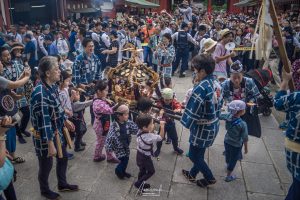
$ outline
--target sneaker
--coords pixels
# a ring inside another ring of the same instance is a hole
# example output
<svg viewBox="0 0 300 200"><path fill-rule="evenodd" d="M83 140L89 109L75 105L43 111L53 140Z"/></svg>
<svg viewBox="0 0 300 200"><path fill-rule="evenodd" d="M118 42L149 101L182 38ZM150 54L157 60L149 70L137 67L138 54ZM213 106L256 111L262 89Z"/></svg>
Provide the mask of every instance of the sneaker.
<svg viewBox="0 0 300 200"><path fill-rule="evenodd" d="M97 158L94 158L93 161L96 162L100 162L105 160L106 158L106 156L104 155L101 156Z"/></svg>
<svg viewBox="0 0 300 200"><path fill-rule="evenodd" d="M74 191L78 191L79 189L78 185L72 185L68 184L65 186L58 186L58 190L61 192Z"/></svg>
<svg viewBox="0 0 300 200"><path fill-rule="evenodd" d="M179 78L184 78L185 76L185 74L181 73L180 72Z"/></svg>
<svg viewBox="0 0 300 200"><path fill-rule="evenodd" d="M165 143L166 144L171 144L171 139L168 138Z"/></svg>
<svg viewBox="0 0 300 200"><path fill-rule="evenodd" d="M82 146L86 146L86 143L82 141L80 144Z"/></svg>
<svg viewBox="0 0 300 200"><path fill-rule="evenodd" d="M115 169L115 173L118 178L122 180L124 179L125 175L123 173L119 172L116 170Z"/></svg>
<svg viewBox="0 0 300 200"><path fill-rule="evenodd" d="M178 147L174 150L178 155L181 155L185 152L183 150Z"/></svg>
<svg viewBox="0 0 300 200"><path fill-rule="evenodd" d="M153 155L154 157L158 157L160 153L160 151L158 150L156 150Z"/></svg>
<svg viewBox="0 0 300 200"><path fill-rule="evenodd" d="M124 177L129 178L133 177L132 176L130 173L124 172Z"/></svg>
<svg viewBox="0 0 300 200"><path fill-rule="evenodd" d="M30 137L31 135L31 133L27 131L24 131L23 134L24 135L27 137Z"/></svg>
<svg viewBox="0 0 300 200"><path fill-rule="evenodd" d="M47 191L49 192L42 192L41 195L46 198L52 200L56 200L60 199L61 196L59 194L52 191Z"/></svg>
<svg viewBox="0 0 300 200"><path fill-rule="evenodd" d="M196 182L196 178L190 175L189 171L183 169L182 172L185 178L191 182L194 183Z"/></svg>
<svg viewBox="0 0 300 200"><path fill-rule="evenodd" d="M285 130L288 128L288 125L286 121L285 121L281 123L280 122L279 128Z"/></svg>
<svg viewBox="0 0 300 200"><path fill-rule="evenodd" d="M67 152L67 156L68 160L70 160L74 159L74 154L70 153Z"/></svg>
<svg viewBox="0 0 300 200"><path fill-rule="evenodd" d="M22 137L18 137L18 140L20 144L24 144L27 143L25 139Z"/></svg>
<svg viewBox="0 0 300 200"><path fill-rule="evenodd" d="M84 146L80 146L80 147L74 149L75 153L76 152L84 151L85 149L85 147Z"/></svg>
<svg viewBox="0 0 300 200"><path fill-rule="evenodd" d="M210 185L212 185L216 183L216 179L208 180L204 178L202 179L200 179L196 181L196 183L199 187L204 188Z"/></svg>
<svg viewBox="0 0 300 200"><path fill-rule="evenodd" d="M116 164L121 162L116 158L114 157L110 159L107 159L107 162L110 163L115 163Z"/></svg>
<svg viewBox="0 0 300 200"><path fill-rule="evenodd" d="M224 180L227 182L230 182L235 180L238 178L234 175L230 175L232 176L226 176Z"/></svg>
<svg viewBox="0 0 300 200"><path fill-rule="evenodd" d="M144 190L142 189L147 189L151 188L150 184L147 183L139 184L136 182L134 184L136 188L140 189Z"/></svg>

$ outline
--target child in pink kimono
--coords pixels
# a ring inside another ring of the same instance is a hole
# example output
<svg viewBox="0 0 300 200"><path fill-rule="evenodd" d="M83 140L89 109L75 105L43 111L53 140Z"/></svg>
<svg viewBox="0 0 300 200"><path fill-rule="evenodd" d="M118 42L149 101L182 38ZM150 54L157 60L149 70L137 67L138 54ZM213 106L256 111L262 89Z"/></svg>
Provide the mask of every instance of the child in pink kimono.
<svg viewBox="0 0 300 200"><path fill-rule="evenodd" d="M106 137L110 127L111 117L113 113L113 108L106 99L108 92L108 84L105 80L102 80L98 81L95 87L96 92L96 96L94 99L93 106L93 110L95 117L95 121L93 125L97 138L96 146L95 151L94 158L94 162L100 162L106 159L107 155L107 162L115 163L119 163L119 160L114 156L112 152L110 152L106 151L106 156L102 152L105 143Z"/></svg>

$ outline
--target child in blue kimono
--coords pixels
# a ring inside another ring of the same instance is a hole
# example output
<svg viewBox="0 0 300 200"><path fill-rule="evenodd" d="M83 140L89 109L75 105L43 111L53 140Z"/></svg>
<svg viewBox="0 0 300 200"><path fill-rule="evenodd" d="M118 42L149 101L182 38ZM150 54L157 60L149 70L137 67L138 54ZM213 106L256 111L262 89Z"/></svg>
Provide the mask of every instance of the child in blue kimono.
<svg viewBox="0 0 300 200"><path fill-rule="evenodd" d="M228 106L229 114L223 116L219 118L226 120L226 130L227 130L224 141L225 153L226 162L227 166L227 175L224 181L229 182L235 180L236 176L232 174L238 160L242 152L241 151L244 143L245 155L248 151L248 147L247 143L248 139L248 131L246 122L240 118L245 114L246 105L244 101L239 100L235 100L230 102Z"/></svg>

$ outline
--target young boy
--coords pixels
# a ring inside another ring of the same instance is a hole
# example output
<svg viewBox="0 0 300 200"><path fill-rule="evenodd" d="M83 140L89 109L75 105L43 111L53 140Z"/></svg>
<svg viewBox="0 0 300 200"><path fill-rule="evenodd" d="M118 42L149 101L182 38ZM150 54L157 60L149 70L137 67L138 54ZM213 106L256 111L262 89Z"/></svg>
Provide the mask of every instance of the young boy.
<svg viewBox="0 0 300 200"><path fill-rule="evenodd" d="M76 88L70 88L69 91L70 98L72 107L73 115L70 119L70 120L75 126L75 138L74 147L75 145L74 151L77 152L85 150L86 143L83 142L82 139L87 130L86 124L84 118L84 109L92 105L93 101L94 100L88 100L84 102L80 102L80 97L79 90Z"/></svg>
<svg viewBox="0 0 300 200"><path fill-rule="evenodd" d="M131 177L131 174L127 173L126 170L128 164L130 152L130 148L129 147L131 140L131 134L135 134L138 132L138 128L136 124L130 120L128 120L129 116L129 110L128 106L124 105L121 105L116 109L115 114L115 120L111 125L105 143L105 147L107 151L111 152L115 152L116 157L120 160L120 162L117 166L115 170L115 173L119 179L124 179L124 177L129 178Z"/></svg>
<svg viewBox="0 0 300 200"><path fill-rule="evenodd" d="M161 100L157 102L157 106L162 109L166 109L171 110L175 113L177 112L180 113L181 111L181 104L174 98L174 94L172 89L170 88L164 88L162 91L162 98ZM163 117L166 122L165 129L165 131L170 139L171 139L174 151L179 155L183 154L183 150L178 147L178 138L174 119L170 118L165 115ZM159 156L162 144L162 142L158 142L156 151L154 152L154 156L157 157Z"/></svg>
<svg viewBox="0 0 300 200"><path fill-rule="evenodd" d="M248 131L246 122L241 119L241 118L245 113L246 106L245 102L244 102L240 100L235 100L228 104L229 115L225 115L221 118L225 117L226 123L226 130L227 130L224 141L225 151L225 155L227 167L227 175L225 179L226 183L232 181L236 179L236 176L232 174L236 164L240 157L243 144L244 144L244 151L246 155L248 151L248 144L247 146L248 136Z"/></svg>
<svg viewBox="0 0 300 200"><path fill-rule="evenodd" d="M155 171L153 163L151 157L153 154L153 143L160 141L161 141L164 136L165 121L160 121L160 134L158 135L154 133L153 134L154 126L153 119L151 115L147 114L141 114L137 117L136 122L140 130L137 136L137 155L136 157L137 165L139 168L138 180L134 184L136 188L139 188L139 190L144 190L142 189L150 188L150 184L145 183L145 181L149 179L150 177L154 175Z"/></svg>

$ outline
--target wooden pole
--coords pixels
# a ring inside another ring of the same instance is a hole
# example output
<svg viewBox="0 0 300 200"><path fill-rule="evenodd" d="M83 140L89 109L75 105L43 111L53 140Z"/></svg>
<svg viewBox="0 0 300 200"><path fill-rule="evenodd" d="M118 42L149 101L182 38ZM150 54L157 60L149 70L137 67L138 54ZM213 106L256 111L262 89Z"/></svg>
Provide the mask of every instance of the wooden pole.
<svg viewBox="0 0 300 200"><path fill-rule="evenodd" d="M273 27L276 38L278 42L279 48L280 57L283 64L283 69L288 73L292 72L291 71L290 61L289 60L287 56L285 45L283 41L281 32L277 17L277 16L274 3L273 0L270 0L270 13L273 23ZM292 91L296 90L295 89L294 83L292 79L289 83L289 89Z"/></svg>

